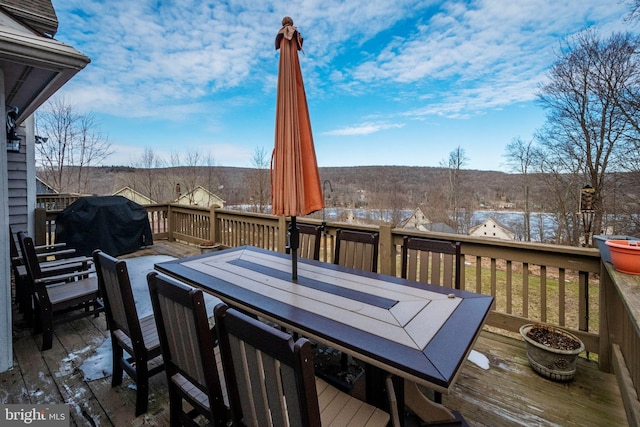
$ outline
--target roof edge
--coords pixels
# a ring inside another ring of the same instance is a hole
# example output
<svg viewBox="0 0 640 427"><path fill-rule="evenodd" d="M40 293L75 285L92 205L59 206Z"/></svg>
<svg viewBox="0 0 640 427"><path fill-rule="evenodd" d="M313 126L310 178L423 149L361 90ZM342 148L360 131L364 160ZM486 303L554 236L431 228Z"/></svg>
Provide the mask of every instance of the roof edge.
<svg viewBox="0 0 640 427"><path fill-rule="evenodd" d="M44 14L36 13L23 7L20 7L9 4L3 3L0 7L17 19L37 32L50 37L54 37L58 29L58 19L52 6L51 8L49 17Z"/></svg>

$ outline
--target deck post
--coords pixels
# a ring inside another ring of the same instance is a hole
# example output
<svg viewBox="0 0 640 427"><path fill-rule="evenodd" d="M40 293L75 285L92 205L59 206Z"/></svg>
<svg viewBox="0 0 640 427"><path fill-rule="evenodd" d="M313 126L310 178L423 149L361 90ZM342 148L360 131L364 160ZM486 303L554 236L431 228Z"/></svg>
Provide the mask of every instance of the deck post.
<svg viewBox="0 0 640 427"><path fill-rule="evenodd" d="M287 218L284 216L278 216L278 223L277 250L279 252L286 252L287 240L287 233L288 227Z"/></svg>
<svg viewBox="0 0 640 427"><path fill-rule="evenodd" d="M220 235L217 224L216 207L212 205L210 208L209 223L209 241L214 242L221 243L220 238L219 240Z"/></svg>
<svg viewBox="0 0 640 427"><path fill-rule="evenodd" d="M34 243L37 245L42 245L50 243L48 237L53 237L47 235L47 213L45 208L36 207L34 211Z"/></svg>
<svg viewBox="0 0 640 427"><path fill-rule="evenodd" d="M393 243L392 226L387 224L379 225L379 230L380 234L379 239L379 269L380 273L394 276L396 275L395 250Z"/></svg>
<svg viewBox="0 0 640 427"><path fill-rule="evenodd" d="M613 317L616 309L613 305L613 298L608 298L608 294L615 291L610 277L603 263L601 262L600 282L599 291L600 295L599 314L599 345L598 362L600 370L607 372L612 372L611 357L610 323L609 314Z"/></svg>
<svg viewBox="0 0 640 427"><path fill-rule="evenodd" d="M173 234L175 226L175 221L172 208L172 204L168 204L167 216L168 228L168 241L175 241Z"/></svg>

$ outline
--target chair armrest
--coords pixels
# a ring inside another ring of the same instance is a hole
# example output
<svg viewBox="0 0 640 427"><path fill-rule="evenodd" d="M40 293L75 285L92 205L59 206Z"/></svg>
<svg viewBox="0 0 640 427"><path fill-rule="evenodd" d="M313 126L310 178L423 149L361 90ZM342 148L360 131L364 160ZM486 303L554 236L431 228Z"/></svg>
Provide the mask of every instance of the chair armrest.
<svg viewBox="0 0 640 427"><path fill-rule="evenodd" d="M48 261L44 262L40 264L42 268L48 268L46 269L65 267L69 264L76 264L93 265L93 258L85 256L77 256L79 257L64 258L56 260Z"/></svg>
<svg viewBox="0 0 640 427"><path fill-rule="evenodd" d="M41 267L41 272L44 277L48 277L66 274L72 274L81 275L86 274L92 267L93 269L93 264L85 261L81 261L62 263L58 263L57 261L53 261L49 263L53 263Z"/></svg>
<svg viewBox="0 0 640 427"><path fill-rule="evenodd" d="M40 245L35 246L36 253L37 252L50 251L56 249L58 249L66 247L66 243L56 243L52 244Z"/></svg>
<svg viewBox="0 0 640 427"><path fill-rule="evenodd" d="M45 259L51 256L67 255L75 253L75 249L61 249L63 250L59 250L47 252L41 252L36 254L39 260L40 259Z"/></svg>
<svg viewBox="0 0 640 427"><path fill-rule="evenodd" d="M41 284L45 285L56 283L64 282L74 278L83 278L88 275L95 273L95 269L92 269L63 274L44 277L35 280L35 284Z"/></svg>

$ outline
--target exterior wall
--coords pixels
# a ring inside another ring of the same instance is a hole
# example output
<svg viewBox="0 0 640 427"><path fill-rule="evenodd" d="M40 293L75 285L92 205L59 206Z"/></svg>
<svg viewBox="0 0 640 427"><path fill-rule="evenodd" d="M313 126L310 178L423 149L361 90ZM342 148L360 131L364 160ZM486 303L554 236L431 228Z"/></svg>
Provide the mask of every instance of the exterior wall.
<svg viewBox="0 0 640 427"><path fill-rule="evenodd" d="M216 206L222 208L224 207L224 200L223 200L214 194L201 187L196 187L194 190L179 197L176 203L183 205L190 205L194 206L207 207Z"/></svg>
<svg viewBox="0 0 640 427"><path fill-rule="evenodd" d="M141 205L150 204L155 204L155 202L142 194L136 191L135 191L128 187L125 187L113 194L114 195L122 196L132 201Z"/></svg>
<svg viewBox="0 0 640 427"><path fill-rule="evenodd" d="M506 240L514 240L515 234L494 221L489 219L482 224L478 226L471 229L468 235L479 237L485 237L496 238Z"/></svg>
<svg viewBox="0 0 640 427"><path fill-rule="evenodd" d="M2 168L4 195L4 200L8 200L7 205L3 204L3 210L0 214L3 222L1 226L0 234L5 245L1 246L4 253L2 260L9 260L9 224L13 227L14 231L26 231L29 235L34 236L34 209L36 199L34 129L34 120L32 115L16 130L21 139L20 152L6 152L6 132L0 132L4 136L0 137L2 163L6 164L6 168ZM11 368L13 359L12 350L12 322L10 265L8 261L6 264L1 266L3 274L7 278L1 282L8 284L0 293L0 299L3 305L2 311L8 315L0 321L0 372ZM1 108L2 118L6 117L5 108ZM8 329L9 336L5 339L4 332ZM6 348L9 354L2 354ZM4 89L1 99L4 100ZM3 125L5 120L0 120Z"/></svg>
<svg viewBox="0 0 640 427"><path fill-rule="evenodd" d="M26 126L20 126L17 131L21 138L19 153L7 152L8 192L9 190L9 223L13 226L15 230L23 230L27 231L27 224L29 223L28 212L28 201L27 199L29 192L27 176L27 161Z"/></svg>
<svg viewBox="0 0 640 427"><path fill-rule="evenodd" d="M34 115L31 115L24 123L26 139L26 178L27 196L26 200L27 218L27 233L33 237L35 234L35 209L37 198L36 167L35 156L35 120Z"/></svg>
<svg viewBox="0 0 640 427"><path fill-rule="evenodd" d="M429 224L430 222L425 216L421 209L417 208L413 213L402 225L403 228L414 228L418 229L425 224Z"/></svg>

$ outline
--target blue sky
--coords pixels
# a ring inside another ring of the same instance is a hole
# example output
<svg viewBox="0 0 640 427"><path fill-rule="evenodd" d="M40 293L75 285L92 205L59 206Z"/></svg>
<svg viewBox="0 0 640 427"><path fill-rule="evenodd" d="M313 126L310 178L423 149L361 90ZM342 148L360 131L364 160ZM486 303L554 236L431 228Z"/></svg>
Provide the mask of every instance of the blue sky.
<svg viewBox="0 0 640 427"><path fill-rule="evenodd" d="M301 62L319 166L393 165L438 166L458 145L464 149L469 160L466 169L504 170L504 147L516 137L529 140L545 121L544 112L536 102L536 91L557 54L562 40L588 27L595 27L605 37L615 31L637 31L622 20L629 8L620 0L479 0L459 1L403 0L373 2L369 0L223 1L173 0L52 0L60 22L56 40L70 44L93 60L58 93L80 111L92 111L116 152L104 164L137 166L146 147L168 162L172 154L183 159L194 153L212 157L214 165L248 167L257 147L270 153L273 147L278 57L273 44L283 16L291 16L305 40Z"/></svg>

